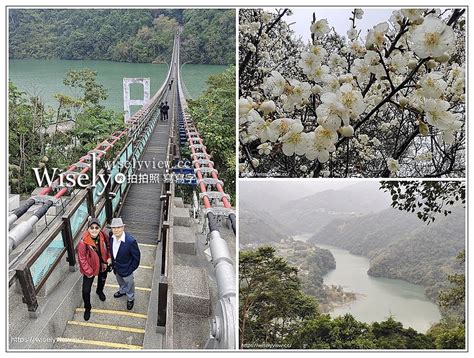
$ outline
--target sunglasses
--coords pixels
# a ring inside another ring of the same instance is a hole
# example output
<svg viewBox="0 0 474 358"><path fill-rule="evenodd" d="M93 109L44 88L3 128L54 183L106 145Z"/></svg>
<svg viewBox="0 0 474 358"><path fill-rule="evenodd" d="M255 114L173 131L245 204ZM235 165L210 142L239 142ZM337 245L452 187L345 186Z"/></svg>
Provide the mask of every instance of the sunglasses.
<svg viewBox="0 0 474 358"><path fill-rule="evenodd" d="M89 228L93 230L98 230L101 228L97 226L90 226Z"/></svg>

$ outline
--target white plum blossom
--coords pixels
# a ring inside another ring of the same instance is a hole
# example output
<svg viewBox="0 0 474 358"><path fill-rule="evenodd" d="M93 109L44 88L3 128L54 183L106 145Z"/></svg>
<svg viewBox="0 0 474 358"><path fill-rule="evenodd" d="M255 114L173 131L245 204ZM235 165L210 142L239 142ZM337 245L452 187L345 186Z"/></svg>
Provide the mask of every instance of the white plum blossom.
<svg viewBox="0 0 474 358"><path fill-rule="evenodd" d="M318 123L326 129L330 130L335 131L340 127L343 122L345 125L349 125L349 111L340 101L339 97L335 93L329 92L322 95L321 98L322 103L316 110L318 118Z"/></svg>
<svg viewBox="0 0 474 358"><path fill-rule="evenodd" d="M424 103L424 109L426 117L427 122L433 126L441 130L455 130L461 128L462 122L458 120L454 114L449 111L450 104L446 101L438 99L427 98Z"/></svg>
<svg viewBox="0 0 474 358"><path fill-rule="evenodd" d="M286 134L290 131L291 125L296 122L294 119L288 118L280 118L273 121L270 126L271 130L275 132L278 138Z"/></svg>
<svg viewBox="0 0 474 358"><path fill-rule="evenodd" d="M317 67L320 67L321 61L314 53L310 52L303 52L301 56L301 58L298 64L302 69L304 74L309 75L313 73Z"/></svg>
<svg viewBox="0 0 474 358"><path fill-rule="evenodd" d="M266 24L270 23L273 17L273 15L272 14L267 12L263 12L262 17L262 21L265 25Z"/></svg>
<svg viewBox="0 0 474 358"><path fill-rule="evenodd" d="M273 97L277 97L284 93L285 89L288 84L284 77L277 71L272 71L271 76L266 78L263 85L264 91L269 94Z"/></svg>
<svg viewBox="0 0 474 358"><path fill-rule="evenodd" d="M285 89L286 100L284 102L284 108L288 110L292 109L294 105L298 108L305 104L311 94L311 85L306 82L301 82L295 79L291 79L288 86Z"/></svg>
<svg viewBox="0 0 474 358"><path fill-rule="evenodd" d="M389 57L389 66L390 70L398 74L404 74L407 72L407 68L408 62L407 56L398 51L396 53Z"/></svg>
<svg viewBox="0 0 474 358"><path fill-rule="evenodd" d="M399 164L398 160L392 158L388 158L386 161L387 166L392 175L398 172L399 170Z"/></svg>
<svg viewBox="0 0 474 358"><path fill-rule="evenodd" d="M325 58L327 54L327 50L325 49L321 46L312 46L314 45L310 46L310 52L315 55L318 62L321 63L321 61Z"/></svg>
<svg viewBox="0 0 474 358"><path fill-rule="evenodd" d="M268 142L260 144L257 148L258 150L258 152L261 156L262 154L269 155L272 149L273 149L272 145Z"/></svg>
<svg viewBox="0 0 474 358"><path fill-rule="evenodd" d="M239 123L242 124L249 122L250 123L261 119L261 117L260 115L256 110L252 109L246 115L240 116L239 117Z"/></svg>
<svg viewBox="0 0 474 358"><path fill-rule="evenodd" d="M401 10L401 13L412 22L416 22L420 21L425 10L426 9L420 8L407 8Z"/></svg>
<svg viewBox="0 0 474 358"><path fill-rule="evenodd" d="M339 67L347 67L347 60L339 55L335 53L332 53L329 58L329 67L334 70L338 68Z"/></svg>
<svg viewBox="0 0 474 358"><path fill-rule="evenodd" d="M369 139L368 135L364 134L361 134L358 136L358 140L361 144L366 145L369 143Z"/></svg>
<svg viewBox="0 0 474 358"><path fill-rule="evenodd" d="M388 174L392 177L421 177L438 173L462 176L465 169L466 78L465 59L465 40L467 17L460 9L431 9L409 8L394 10L389 20L382 18L368 26L360 21L364 13L361 9L354 9L348 23L347 31L339 33L324 18L310 23L312 39L304 44L284 19L276 21L275 13L242 9L240 28L240 61L245 69L240 73L239 134L241 144L246 147L239 159L242 176L253 177L257 166L268 175L356 177L368 177ZM288 156L292 160L280 160Z"/></svg>
<svg viewBox="0 0 474 358"><path fill-rule="evenodd" d="M309 78L319 83L323 82L324 77L330 73L330 69L328 66L324 65L319 65L321 66L317 66L314 70L308 77Z"/></svg>
<svg viewBox="0 0 474 358"><path fill-rule="evenodd" d="M340 87L340 101L350 112L351 118L355 118L359 115L364 112L366 106L365 106L363 98L361 92L358 90L353 89L352 85L346 83Z"/></svg>
<svg viewBox="0 0 474 358"><path fill-rule="evenodd" d="M347 35L349 40L355 40L358 36L358 32L356 28L351 28L351 29L347 31Z"/></svg>
<svg viewBox="0 0 474 358"><path fill-rule="evenodd" d="M361 84L369 80L371 72L369 66L365 60L361 59L355 59L354 64L351 68L351 73L356 77L358 82Z"/></svg>
<svg viewBox="0 0 474 358"><path fill-rule="evenodd" d="M251 110L255 108L256 104L251 97L247 97L245 98L241 97L239 100L239 116L246 116Z"/></svg>
<svg viewBox="0 0 474 358"><path fill-rule="evenodd" d="M422 24L420 25L413 31L411 39L413 43L413 51L422 59L429 57L438 57L442 55L454 44L455 38L454 31L445 22L438 18L432 16L428 16L424 20Z"/></svg>
<svg viewBox="0 0 474 358"><path fill-rule="evenodd" d="M283 153L287 156L291 156L296 153L298 155L302 155L305 153L306 141L306 136L307 134L303 132L304 128L300 121L295 121L290 127L289 131L284 136L279 139L283 144L282 149Z"/></svg>
<svg viewBox="0 0 474 358"><path fill-rule="evenodd" d="M321 37L328 33L329 33L330 30L327 19L321 19L311 24L310 28L310 32L314 34L316 38Z"/></svg>
<svg viewBox="0 0 474 358"><path fill-rule="evenodd" d="M250 124L248 128L248 133L252 135L256 135L263 143L269 141L274 142L278 139L278 135L271 127L271 121L260 118Z"/></svg>
<svg viewBox="0 0 474 358"><path fill-rule="evenodd" d="M321 164L329 160L329 153L335 151L334 143L336 142L338 137L336 132L326 129L322 127L318 127L316 130L307 134L307 146L306 150L305 155L309 160L313 160L317 159Z"/></svg>
<svg viewBox="0 0 474 358"><path fill-rule="evenodd" d="M362 19L364 13L363 9L359 8L357 8L354 10L356 19Z"/></svg>
<svg viewBox="0 0 474 358"><path fill-rule="evenodd" d="M255 36L258 32L260 30L261 24L258 22L253 22L249 24L248 28L248 32L253 36Z"/></svg>
<svg viewBox="0 0 474 358"><path fill-rule="evenodd" d="M420 162L427 162L431 161L433 157L433 153L431 152L425 152L415 157L415 161Z"/></svg>
<svg viewBox="0 0 474 358"><path fill-rule="evenodd" d="M419 81L422 88L421 94L422 92L423 97L427 98L431 98L438 99L442 97L447 87L447 83L443 79L443 75L439 72L430 72Z"/></svg>
<svg viewBox="0 0 474 358"><path fill-rule="evenodd" d="M369 49L375 49L373 48L381 49L383 48L386 40L385 36L389 28L389 26L387 22L383 22L375 26L368 32L366 40L366 48Z"/></svg>
<svg viewBox="0 0 474 358"><path fill-rule="evenodd" d="M348 125L349 126L344 126L340 128L339 129L339 133L344 137L352 137L354 133L354 128L352 126Z"/></svg>

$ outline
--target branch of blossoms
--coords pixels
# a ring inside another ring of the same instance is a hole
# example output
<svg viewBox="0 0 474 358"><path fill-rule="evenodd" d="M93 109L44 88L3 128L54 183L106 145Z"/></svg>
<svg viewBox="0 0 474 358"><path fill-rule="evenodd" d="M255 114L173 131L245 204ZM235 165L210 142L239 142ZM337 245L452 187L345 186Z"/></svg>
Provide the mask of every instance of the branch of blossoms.
<svg viewBox="0 0 474 358"><path fill-rule="evenodd" d="M310 27L312 41L306 46L295 45L288 41L288 28L280 18L271 39L262 38L258 54L241 75L241 91L248 95L239 99L241 141L246 151L245 161L258 163L260 173L282 176L426 176L433 172L458 174L464 171L464 72L463 27L456 28L456 22L463 14L463 10L453 10L450 18L446 20L438 9L405 9L394 11L389 21L375 25L367 34L364 45L359 40L360 33L355 26L355 20L363 16L362 9L355 9L352 13L350 28L347 33L348 40L331 30L326 19L317 20L314 14ZM300 58L295 67L291 59L282 55L286 49L300 52ZM245 28L259 21L244 11L242 18L253 22L240 25ZM450 156L436 144L440 140L454 153ZM278 30L284 31L285 41L278 41ZM278 155L294 160L280 162ZM440 162L441 166L429 166L430 162ZM253 175L244 169L241 175ZM263 11L257 15L268 18ZM239 40L245 39L245 32Z"/></svg>

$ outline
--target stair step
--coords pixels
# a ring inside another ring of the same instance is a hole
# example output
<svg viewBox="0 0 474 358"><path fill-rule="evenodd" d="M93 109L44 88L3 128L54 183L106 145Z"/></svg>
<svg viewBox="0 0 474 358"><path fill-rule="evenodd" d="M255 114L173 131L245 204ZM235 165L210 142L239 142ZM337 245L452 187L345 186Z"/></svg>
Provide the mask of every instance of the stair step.
<svg viewBox="0 0 474 358"><path fill-rule="evenodd" d="M175 253L181 254L196 255L196 237L194 231L191 227L181 226L174 226L173 232L174 236L173 240L174 242L174 247Z"/></svg>
<svg viewBox="0 0 474 358"><path fill-rule="evenodd" d="M174 306L173 308L174 312L183 313L189 313L208 317L210 310L210 296L208 279L206 269L188 266L175 265L174 268L173 281L174 289L173 296Z"/></svg>
<svg viewBox="0 0 474 358"><path fill-rule="evenodd" d="M104 324L91 323L83 321L68 321L66 328L62 336L64 338L69 338L90 341L99 340L104 342L124 344L142 347L143 341L144 333L125 331L126 330L136 330L136 328L127 327L122 325L120 326L116 326Z"/></svg>
<svg viewBox="0 0 474 358"><path fill-rule="evenodd" d="M185 226L190 227L191 225L189 210L188 208L182 208L177 207L173 208L173 223L176 227L177 225L181 226Z"/></svg>
<svg viewBox="0 0 474 358"><path fill-rule="evenodd" d="M183 198L179 197L175 197L173 203L175 207L178 207L183 208L184 206Z"/></svg>
<svg viewBox="0 0 474 358"><path fill-rule="evenodd" d="M174 325L173 330L173 349L203 349L210 335L210 320L206 317L198 316L190 314L178 313L174 313L173 322Z"/></svg>
<svg viewBox="0 0 474 358"><path fill-rule="evenodd" d="M106 301L100 301L100 300L95 292L97 286L94 284L91 291L91 304L93 309L100 309L122 311L127 311L127 299L126 295L119 298L113 298L114 293L118 291L118 286L114 277L112 279L108 279L104 288L104 293L106 296ZM151 292L148 287L143 287L136 285L135 290L135 295L134 306L132 310L128 311L132 313L146 314L148 308L148 304ZM83 308L83 302L81 302L80 308Z"/></svg>
<svg viewBox="0 0 474 358"><path fill-rule="evenodd" d="M95 340L87 340L74 338L62 337L57 337L56 342L53 349L58 350L64 350L68 349L73 350L83 350L90 349L88 350L109 349L116 349L135 350L139 350L144 348L139 345L130 345L122 343L118 343L110 342Z"/></svg>

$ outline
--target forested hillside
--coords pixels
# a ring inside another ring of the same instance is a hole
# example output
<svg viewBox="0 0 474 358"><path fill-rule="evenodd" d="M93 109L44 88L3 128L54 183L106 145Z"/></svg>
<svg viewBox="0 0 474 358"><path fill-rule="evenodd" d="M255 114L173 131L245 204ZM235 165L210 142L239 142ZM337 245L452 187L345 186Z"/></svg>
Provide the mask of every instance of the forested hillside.
<svg viewBox="0 0 474 358"><path fill-rule="evenodd" d="M135 62L146 63L168 61L171 52L173 37L179 26L183 25L181 62L205 64L235 64L235 10L201 9L10 9L9 14L9 59L24 59L28 58L43 59L57 58L71 60L111 60L123 62Z"/></svg>
<svg viewBox="0 0 474 358"><path fill-rule="evenodd" d="M337 246L348 250L352 253L369 257L371 264L368 274L375 276L404 279L410 282L425 286L427 295L436 302L440 290L447 288L447 276L461 268L456 262L455 256L464 248L464 210L458 207L453 213L445 217L441 216L435 222L428 225L411 213L392 209L388 209L377 214L348 219L336 219L320 230L311 240L312 242Z"/></svg>

